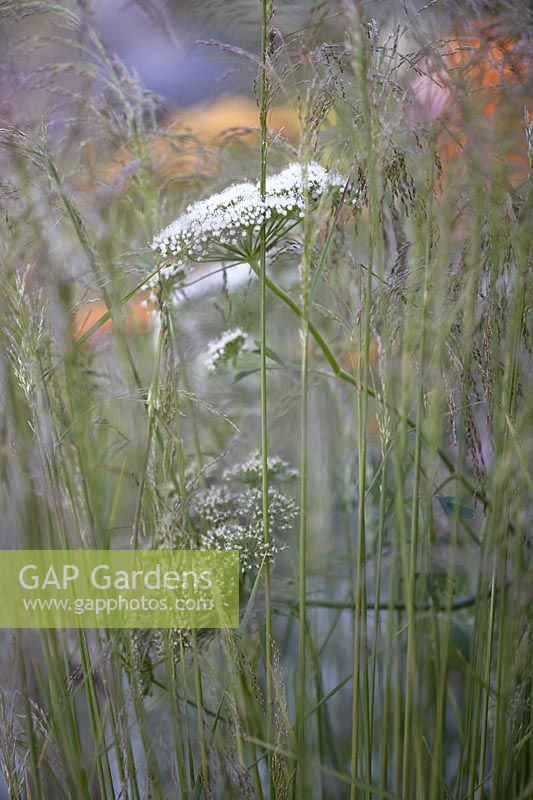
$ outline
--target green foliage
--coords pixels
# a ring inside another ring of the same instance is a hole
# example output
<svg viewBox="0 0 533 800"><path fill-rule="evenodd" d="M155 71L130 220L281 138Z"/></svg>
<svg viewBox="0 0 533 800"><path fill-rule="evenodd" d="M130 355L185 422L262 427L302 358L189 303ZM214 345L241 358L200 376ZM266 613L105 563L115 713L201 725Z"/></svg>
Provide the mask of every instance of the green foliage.
<svg viewBox="0 0 533 800"><path fill-rule="evenodd" d="M9 57L4 72L9 123L2 130L0 282L0 545L25 548L236 547L245 555L239 631L81 631L2 632L0 663L0 797L18 798L306 798L498 799L531 797L533 656L531 618L532 438L531 334L532 276L530 121L522 119L532 18L525 4L502 4L489 20L480 5L412 8L402 3L289 4L280 10L245 0L230 7L239 18L239 44L222 51L255 72L262 136L221 136L206 143L192 130L167 125L168 107L104 46L81 2L78 17L69 4L0 2ZM154 309L143 311L144 287L159 275L150 239L189 205L243 179L264 180L293 161L316 162L350 180L350 190L311 205L270 253L264 240L246 281L235 288L219 265L185 265L175 298L155 286ZM289 105L301 123L298 145L267 130L267 111L280 103ZM243 333L224 355L224 370L206 370L208 345L233 329ZM20 85L47 94L41 118L16 99ZM482 84L497 45L501 50L501 86ZM443 113L431 113L434 83L450 94ZM172 26L171 8L142 3L164 26ZM421 77L428 80L417 102L413 88ZM248 332L256 347L240 359ZM161 151L172 163L162 171Z"/></svg>

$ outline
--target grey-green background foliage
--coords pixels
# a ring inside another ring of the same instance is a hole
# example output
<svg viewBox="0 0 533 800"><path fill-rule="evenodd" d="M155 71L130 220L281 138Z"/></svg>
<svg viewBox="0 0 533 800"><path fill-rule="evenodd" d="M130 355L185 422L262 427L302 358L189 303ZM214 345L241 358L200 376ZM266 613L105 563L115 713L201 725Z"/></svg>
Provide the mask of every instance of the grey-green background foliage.
<svg viewBox="0 0 533 800"><path fill-rule="evenodd" d="M269 457L281 456L290 466L271 470L270 532L280 548L265 584L265 565L242 576L242 629L228 632L0 632L0 797L19 798L455 798L530 798L533 794L531 720L531 430L531 129L528 118L532 20L526 3L281 3L261 18L261 3L62 3L4 0L0 4L2 55L0 536L1 547L181 547L198 540L208 519L263 531L259 450L266 430ZM243 178L260 178L259 134L236 132L205 142L188 126L167 127L174 110L227 91L291 108L300 121L301 138L270 134L266 168L271 174L293 160L317 160L353 181L355 205L338 198L308 213L283 250L267 259L266 342L262 336L259 282L246 266L232 267L213 284L199 266L186 276L192 287L134 334L132 303L123 301L158 266L147 242L190 203ZM212 376L204 363L209 340L239 324L254 343L241 361ZM72 320L97 299L108 307L113 327L87 340L73 338ZM261 91L261 33L266 44L266 93ZM228 471L253 458L252 470L228 480ZM171 167L161 171L159 153L167 146ZM268 391L266 410L260 403L261 378ZM483 82L496 63L498 82ZM421 77L426 79L424 96L413 91ZM448 104L436 111L442 90Z"/></svg>

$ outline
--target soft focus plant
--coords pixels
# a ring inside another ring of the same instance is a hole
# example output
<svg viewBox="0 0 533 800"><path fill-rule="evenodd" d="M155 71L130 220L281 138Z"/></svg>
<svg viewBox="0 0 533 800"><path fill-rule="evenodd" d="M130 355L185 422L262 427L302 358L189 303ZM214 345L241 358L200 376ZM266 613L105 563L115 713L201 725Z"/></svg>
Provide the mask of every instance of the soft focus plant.
<svg viewBox="0 0 533 800"><path fill-rule="evenodd" d="M237 631L80 631L2 632L0 652L0 796L18 800L61 798L222 798L527 800L532 792L531 463L531 124L529 119L531 12L526 3L439 3L272 4L268 2L137 4L171 36L186 9L229 30L232 46L211 41L256 96L241 104L220 97L210 109L176 110L146 89L136 71L108 52L87 3L72 4L0 3L5 63L0 73L3 103L0 264L0 531L2 547L233 548L241 552L241 625ZM285 138L275 109L284 107L299 121ZM148 286L154 298L140 318Z"/></svg>
<svg viewBox="0 0 533 800"><path fill-rule="evenodd" d="M222 192L190 205L184 213L154 238L152 248L171 263L164 262L158 275L165 280L187 262L257 262L260 250L260 234L264 225L267 251L272 250L305 218L307 203L314 207L325 195L339 189L343 184L342 178L315 163L309 164L306 169L298 163L293 163L278 174L267 178L265 195L262 199L259 184L246 183L234 184Z"/></svg>

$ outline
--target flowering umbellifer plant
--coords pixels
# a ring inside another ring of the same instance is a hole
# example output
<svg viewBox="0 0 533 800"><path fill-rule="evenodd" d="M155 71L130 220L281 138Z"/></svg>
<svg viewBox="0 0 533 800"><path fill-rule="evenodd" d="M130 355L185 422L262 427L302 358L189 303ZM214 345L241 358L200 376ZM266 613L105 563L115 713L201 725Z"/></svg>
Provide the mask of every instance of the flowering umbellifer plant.
<svg viewBox="0 0 533 800"><path fill-rule="evenodd" d="M295 501L281 491L275 483L283 487L298 477L298 472L278 456L268 458L268 470L269 527L272 535L269 542L264 539L261 480L262 476L262 462L257 451L246 461L224 471L217 483L196 492L189 505L189 520L198 542L203 549L236 550L240 553L240 566L242 575L259 570L265 560L273 564L277 553L285 548L286 535L294 522L299 510Z"/></svg>
<svg viewBox="0 0 533 800"><path fill-rule="evenodd" d="M207 368L210 373L216 373L223 372L231 364L235 364L241 354L246 350L247 336L246 332L240 328L233 328L235 329L225 331L218 339L209 342L205 361Z"/></svg>
<svg viewBox="0 0 533 800"><path fill-rule="evenodd" d="M338 191L344 182L342 177L314 162L307 164L307 171L300 163L292 163L281 172L267 179L265 200L262 200L258 183L245 182L232 185L220 193L192 204L178 218L155 237L151 247L164 258L159 274L162 278L174 278L186 261L193 262L221 261L238 263L255 261L259 253L261 226L266 222L266 242L267 252L304 218L307 203L314 206L326 193Z"/></svg>

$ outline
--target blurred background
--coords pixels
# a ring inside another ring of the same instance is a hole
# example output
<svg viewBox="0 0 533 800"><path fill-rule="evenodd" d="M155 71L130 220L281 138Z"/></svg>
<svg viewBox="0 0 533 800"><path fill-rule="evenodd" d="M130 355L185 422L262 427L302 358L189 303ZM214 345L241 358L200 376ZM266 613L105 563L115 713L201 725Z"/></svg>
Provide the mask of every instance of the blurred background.
<svg viewBox="0 0 533 800"><path fill-rule="evenodd" d="M31 0L0 1L1 236L0 471L0 546L57 546L58 530L74 546L130 547L143 493L142 542L180 547L191 503L224 484L223 471L252 457L260 443L258 284L247 266L198 265L185 275L174 302L157 316L145 290L132 292L158 264L148 242L189 205L239 180L257 180L259 169L257 81L261 7L258 1L82 0L51 5ZM424 431L440 444L453 469L423 448L421 523L420 571L412 577L422 610L416 641L423 686L415 712L416 750L407 746L406 765L424 764L428 785L433 768L425 752L443 696L442 780L432 783L433 798L474 796L481 707L499 732L492 800L514 797L509 786L531 787L524 737L530 723L530 646L526 627L532 512L527 464L532 455L530 341L522 326L532 287L515 263L528 252L527 221L530 204L532 10L526 2L371 2L359 4L366 15L362 32L351 28L348 2L289 2L277 6L270 41L275 77L269 119L269 172L298 159L311 139L316 160L356 179L361 202L340 217L312 315L343 368L356 375L361 361L364 284L373 231L377 229L382 272L374 282L370 368L375 390L424 414ZM348 787L316 769L317 760L334 770L350 770L355 548L358 543L358 441L367 437L367 584L369 601L367 665L375 674L375 723L367 742L371 777L401 792L406 660L405 586L397 514L410 529L416 472L413 435L399 454L386 403L372 402L364 432L358 426L353 388L333 378L317 344L310 342L309 579L311 650L307 687L318 712L309 724L310 775L317 797L345 799ZM165 797L175 797L174 742L159 642L88 639L89 671L76 636L15 635L0 633L1 744L21 778L18 796L0 783L0 797L33 797L29 732L34 729L42 757L44 800L75 796L74 755L88 776L87 798L100 798L95 764L100 756L90 718L87 685L126 725L144 799L159 782ZM239 737L239 724L263 738L262 605L259 595L244 648L245 697L224 706L225 715L237 714L235 743L225 727L213 732L211 759L220 797L261 797L266 759ZM299 465L301 340L298 319L269 294L269 445L292 469ZM288 747L296 703L298 532L296 524L284 531L274 576L276 655L279 687L277 746ZM205 697L210 712L223 702L227 654L219 640L200 651ZM235 325L245 329L249 346L244 356L213 376L205 363L210 342ZM295 235L268 271L300 303L300 235ZM492 413L510 373L516 377L514 426L523 452L501 434L508 418ZM508 521L514 526L513 555L498 574L502 626L487 601L493 552L506 557ZM368 87L375 115L373 137L366 136L357 50L362 41L369 54ZM113 741L107 716L103 724L113 751L108 784L118 787L127 736L122 728ZM489 619L500 645L500 674L511 677L498 695L495 663L486 659ZM161 442L151 441L145 405L156 385L162 397L157 419ZM191 708L182 712L191 732L191 780L199 774L197 716ZM422 292L416 269L432 264L427 317L420 315ZM368 202L369 166L375 162L380 184L373 225ZM438 616L452 596L467 603L453 616ZM485 493L500 491L504 498L491 518ZM108 675L109 665L124 673L123 696ZM300 492L294 476L280 487L295 502ZM426 345L419 344L423 318L432 320ZM292 765L280 765L281 798ZM178 690L195 692L190 669ZM323 211L317 248L331 220ZM382 465L389 455L389 485L384 487ZM407 292L413 292L412 321L406 316ZM78 755L71 750L76 721L80 742ZM152 775L152 750L160 761L157 781ZM165 344L161 364L155 359L159 340ZM450 658L440 672L442 647ZM397 510L394 491L406 494ZM64 702L71 715L62 726Z"/></svg>

